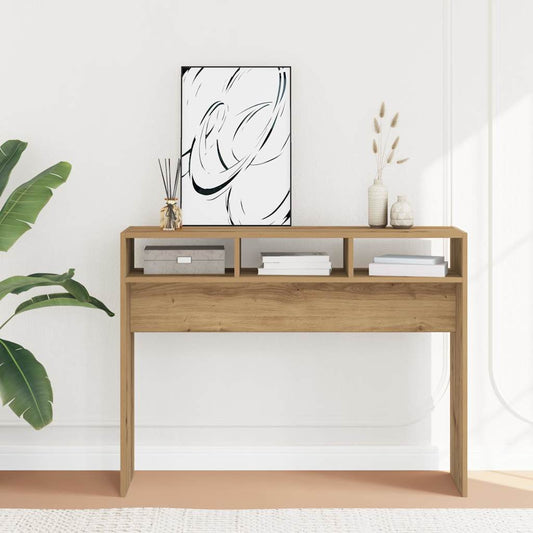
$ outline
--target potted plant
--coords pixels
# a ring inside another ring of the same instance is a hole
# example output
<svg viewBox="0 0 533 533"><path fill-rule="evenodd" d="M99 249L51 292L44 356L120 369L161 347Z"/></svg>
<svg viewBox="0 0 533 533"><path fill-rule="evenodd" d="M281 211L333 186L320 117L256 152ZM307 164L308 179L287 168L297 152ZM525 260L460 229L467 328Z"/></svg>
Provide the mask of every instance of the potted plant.
<svg viewBox="0 0 533 533"><path fill-rule="evenodd" d="M3 405L8 405L17 416L22 416L34 429L40 429L52 422L53 414L52 408L53 396L51 384L44 367L28 349L10 340L0 337L0 398ZM67 162L59 162L16 188L7 199L0 211L0 252L7 252L20 237L31 228L41 211L52 196L52 190L66 182L72 166ZM110 316L115 316L103 303L90 295L85 287L73 278L74 270L70 269L64 274L37 273L11 277L0 281L0 300L9 294L19 295L37 287L50 286L60 287L62 291L49 294L37 295L22 302L0 326L1 331L12 318L26 312L47 307L64 306L75 306L102 310ZM0 146L0 197L8 183L11 172L28 144L18 140L10 140Z"/></svg>

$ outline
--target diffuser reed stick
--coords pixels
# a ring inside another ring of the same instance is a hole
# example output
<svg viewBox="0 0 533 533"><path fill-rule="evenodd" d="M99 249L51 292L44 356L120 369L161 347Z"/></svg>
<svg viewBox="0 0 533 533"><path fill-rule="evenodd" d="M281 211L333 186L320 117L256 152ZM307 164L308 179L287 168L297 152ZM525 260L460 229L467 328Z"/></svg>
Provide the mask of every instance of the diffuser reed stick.
<svg viewBox="0 0 533 533"><path fill-rule="evenodd" d="M176 198L178 188L181 178L181 159L182 158L178 157L174 178L172 178L172 164L170 158L165 158L162 165L161 161L158 157L158 161L161 177L163 182L166 198L172 199Z"/></svg>

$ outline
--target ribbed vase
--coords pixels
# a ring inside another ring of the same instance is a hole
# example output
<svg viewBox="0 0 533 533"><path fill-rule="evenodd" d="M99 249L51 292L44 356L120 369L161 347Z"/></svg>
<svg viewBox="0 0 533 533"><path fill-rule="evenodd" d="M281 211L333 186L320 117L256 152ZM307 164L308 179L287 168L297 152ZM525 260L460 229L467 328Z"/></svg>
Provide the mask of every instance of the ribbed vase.
<svg viewBox="0 0 533 533"><path fill-rule="evenodd" d="M380 178L376 178L368 190L368 226L375 228L383 228L387 226L388 204L388 193L387 189Z"/></svg>

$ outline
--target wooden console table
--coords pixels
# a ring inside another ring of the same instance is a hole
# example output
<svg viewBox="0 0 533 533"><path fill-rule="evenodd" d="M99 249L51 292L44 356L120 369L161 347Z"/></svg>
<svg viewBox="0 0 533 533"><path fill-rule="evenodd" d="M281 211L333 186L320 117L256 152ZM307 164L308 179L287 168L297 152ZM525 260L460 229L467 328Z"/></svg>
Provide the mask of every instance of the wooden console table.
<svg viewBox="0 0 533 533"><path fill-rule="evenodd" d="M418 227L407 230L385 229L372 229L365 227L237 227L186 227L174 232L165 232L156 227L130 227L121 233L121 451L120 494L126 495L134 474L134 333L141 332L450 332L450 472L461 496L467 496L467 234L455 227ZM241 240L257 238L285 238L342 239L344 267L333 271L331 276L258 276L256 269L241 268ZM353 258L357 239L412 238L450 239L450 273L444 278L428 277L369 277L367 269L354 269ZM134 240L149 238L233 239L234 245L234 267L221 275L144 275L142 269L134 269Z"/></svg>

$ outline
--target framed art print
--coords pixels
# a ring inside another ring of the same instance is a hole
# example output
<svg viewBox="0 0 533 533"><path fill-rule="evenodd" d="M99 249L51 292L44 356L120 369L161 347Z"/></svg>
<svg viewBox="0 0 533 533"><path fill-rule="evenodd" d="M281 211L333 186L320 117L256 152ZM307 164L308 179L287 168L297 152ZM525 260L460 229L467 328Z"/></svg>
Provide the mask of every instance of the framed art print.
<svg viewBox="0 0 533 533"><path fill-rule="evenodd" d="M181 200L184 225L276 225L291 225L291 67L231 67L207 66L203 67L181 67L181 138L182 172Z"/></svg>

